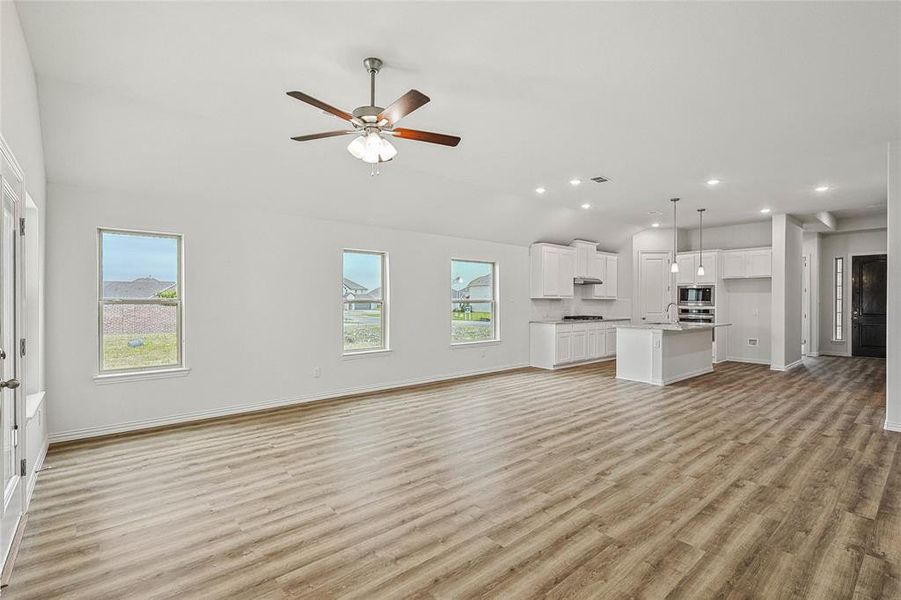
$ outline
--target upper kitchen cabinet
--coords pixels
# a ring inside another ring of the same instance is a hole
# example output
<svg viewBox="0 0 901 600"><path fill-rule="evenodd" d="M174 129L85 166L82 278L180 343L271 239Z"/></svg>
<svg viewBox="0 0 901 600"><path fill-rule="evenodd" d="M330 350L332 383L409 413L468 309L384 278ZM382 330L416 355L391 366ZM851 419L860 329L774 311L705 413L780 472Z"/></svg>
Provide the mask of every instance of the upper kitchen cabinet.
<svg viewBox="0 0 901 600"><path fill-rule="evenodd" d="M699 264L699 255L697 252L680 254L677 257L677 263L679 267L679 271L676 277L676 281L677 285L697 285L701 284L710 285L715 284L717 277L717 269L718 253L714 251L709 252L703 252L701 256L704 268L704 275L697 275Z"/></svg>
<svg viewBox="0 0 901 600"><path fill-rule="evenodd" d="M723 261L722 268L722 279L755 278L768 278L772 276L772 248L755 248L751 249L726 251L721 253Z"/></svg>
<svg viewBox="0 0 901 600"><path fill-rule="evenodd" d="M592 287L590 297L596 299L616 299L618 295L618 288L617 284L618 274L618 259L616 255L599 252L596 252L591 261L594 266L589 272L589 276L599 278L603 283L590 286Z"/></svg>
<svg viewBox="0 0 901 600"><path fill-rule="evenodd" d="M550 299L563 298L572 298L574 294L574 285L573 280L576 275L576 248L544 243L532 244L530 250L531 266L530 289L530 297L534 299L546 298Z"/></svg>

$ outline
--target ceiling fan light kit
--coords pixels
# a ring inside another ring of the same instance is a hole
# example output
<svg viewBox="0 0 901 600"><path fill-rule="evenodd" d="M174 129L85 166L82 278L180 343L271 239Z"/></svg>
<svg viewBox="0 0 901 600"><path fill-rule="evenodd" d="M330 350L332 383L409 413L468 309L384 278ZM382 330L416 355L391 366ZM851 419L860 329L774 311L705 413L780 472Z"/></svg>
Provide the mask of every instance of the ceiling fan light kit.
<svg viewBox="0 0 901 600"><path fill-rule="evenodd" d="M430 101L429 97L414 89L409 91L385 109L375 104L375 79L383 64L382 60L374 57L364 59L363 64L370 76L370 104L356 108L352 113L348 113L318 100L298 91L286 92L289 96L304 102L350 123L354 129L332 131L290 138L296 141L305 141L352 134L358 134L347 147L350 154L356 158L372 166L371 175L378 174L377 166L381 163L393 160L399 152L384 136L389 135L400 138L454 147L461 141L460 137L424 131L394 127L399 120Z"/></svg>

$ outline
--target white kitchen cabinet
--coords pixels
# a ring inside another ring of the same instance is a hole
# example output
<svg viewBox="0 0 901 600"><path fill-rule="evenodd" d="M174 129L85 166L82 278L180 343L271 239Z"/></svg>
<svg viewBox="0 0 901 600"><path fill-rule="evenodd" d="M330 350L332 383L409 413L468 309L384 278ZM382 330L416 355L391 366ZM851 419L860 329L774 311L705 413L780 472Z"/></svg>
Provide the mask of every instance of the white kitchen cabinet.
<svg viewBox="0 0 901 600"><path fill-rule="evenodd" d="M618 292L617 280L618 276L618 257L615 255L606 254L598 252L593 258L592 262L594 266L593 276L602 280L602 284L592 286L591 298L600 299L616 299Z"/></svg>
<svg viewBox="0 0 901 600"><path fill-rule="evenodd" d="M565 325L557 328L556 335L555 364L564 364L572 361L572 327Z"/></svg>
<svg viewBox="0 0 901 600"><path fill-rule="evenodd" d="M752 278L764 278L772 276L772 249L766 249L749 250L747 253L747 277Z"/></svg>
<svg viewBox="0 0 901 600"><path fill-rule="evenodd" d="M589 357L589 342L588 337L589 329L589 325L583 324L573 325L571 341L571 361L576 362L587 360Z"/></svg>
<svg viewBox="0 0 901 600"><path fill-rule="evenodd" d="M772 277L772 248L755 248L744 250L730 250L722 253L722 279L763 278Z"/></svg>
<svg viewBox="0 0 901 600"><path fill-rule="evenodd" d="M616 352L616 339L617 331L615 326L610 326L605 333L605 348L606 346L605 356L615 356Z"/></svg>
<svg viewBox="0 0 901 600"><path fill-rule="evenodd" d="M574 277L591 277L592 260L596 253L597 247L597 243L581 240L574 240L570 246L575 252L575 256Z"/></svg>
<svg viewBox="0 0 901 600"><path fill-rule="evenodd" d="M695 273L697 268L696 261L697 254L685 254L683 255L678 255L676 260L679 268L679 271L676 276L677 285L691 285L695 283Z"/></svg>
<svg viewBox="0 0 901 600"><path fill-rule="evenodd" d="M531 268L530 289L530 298L572 298L574 293L573 281L576 265L576 249L571 247L540 243L542 244L533 244L530 250Z"/></svg>
<svg viewBox="0 0 901 600"><path fill-rule="evenodd" d="M534 322L530 324L530 364L535 367L553 369L592 361L605 360L614 357L616 352L616 335L615 322L598 322L594 321L573 323L552 321L553 322Z"/></svg>
<svg viewBox="0 0 901 600"><path fill-rule="evenodd" d="M677 285L711 285L716 283L717 265L717 252L713 251L709 252L703 252L701 255L705 271L704 275L697 275L699 264L698 260L699 256L698 252L682 254L677 256L677 263L679 266L679 272L677 275Z"/></svg>

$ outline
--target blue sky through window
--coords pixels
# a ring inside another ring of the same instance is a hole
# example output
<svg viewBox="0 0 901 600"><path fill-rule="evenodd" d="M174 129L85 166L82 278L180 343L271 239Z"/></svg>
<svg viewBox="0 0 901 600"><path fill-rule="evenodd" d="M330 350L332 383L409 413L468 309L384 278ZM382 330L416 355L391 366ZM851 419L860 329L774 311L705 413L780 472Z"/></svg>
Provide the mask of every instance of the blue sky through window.
<svg viewBox="0 0 901 600"><path fill-rule="evenodd" d="M343 276L358 284L364 286L368 292L381 286L381 255L346 251L343 260Z"/></svg>
<svg viewBox="0 0 901 600"><path fill-rule="evenodd" d="M103 260L102 271L104 281L131 281L138 278L149 277L162 281L176 281L178 266L178 242L176 238L103 232L102 237L102 256Z"/></svg>

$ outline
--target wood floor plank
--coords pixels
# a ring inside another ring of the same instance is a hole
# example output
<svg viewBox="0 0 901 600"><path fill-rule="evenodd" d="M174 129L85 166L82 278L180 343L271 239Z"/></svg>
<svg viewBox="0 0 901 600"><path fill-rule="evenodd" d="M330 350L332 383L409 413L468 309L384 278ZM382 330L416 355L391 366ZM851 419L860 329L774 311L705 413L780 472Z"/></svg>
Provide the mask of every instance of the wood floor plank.
<svg viewBox="0 0 901 600"><path fill-rule="evenodd" d="M820 357L782 374L755 364L721 363L714 373L663 388L616 380L611 362L552 372L528 369L52 446L37 484L28 523L4 599L128 599L451 598L788 598L876 600L901 597L901 434L883 431L885 362L881 359Z"/></svg>

